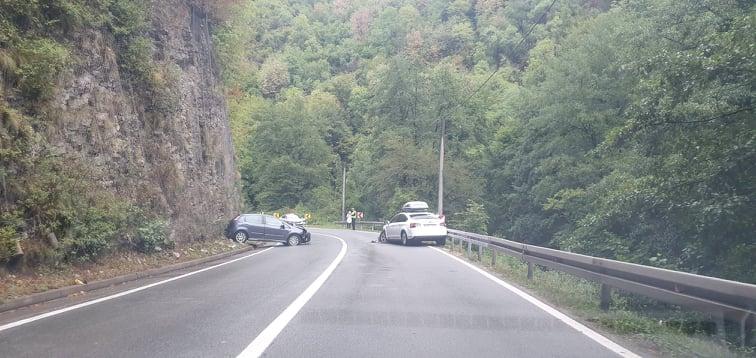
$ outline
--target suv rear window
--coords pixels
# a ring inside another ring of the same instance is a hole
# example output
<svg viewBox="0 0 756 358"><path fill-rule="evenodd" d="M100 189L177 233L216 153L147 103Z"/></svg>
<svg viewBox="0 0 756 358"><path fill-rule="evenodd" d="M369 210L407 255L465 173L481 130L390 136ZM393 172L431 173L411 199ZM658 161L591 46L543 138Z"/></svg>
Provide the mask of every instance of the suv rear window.
<svg viewBox="0 0 756 358"><path fill-rule="evenodd" d="M421 214L410 214L410 217L417 219L436 219L436 216L431 214L423 213Z"/></svg>
<svg viewBox="0 0 756 358"><path fill-rule="evenodd" d="M398 214L391 219L391 223L401 222L405 222L406 221L406 217L402 214Z"/></svg>

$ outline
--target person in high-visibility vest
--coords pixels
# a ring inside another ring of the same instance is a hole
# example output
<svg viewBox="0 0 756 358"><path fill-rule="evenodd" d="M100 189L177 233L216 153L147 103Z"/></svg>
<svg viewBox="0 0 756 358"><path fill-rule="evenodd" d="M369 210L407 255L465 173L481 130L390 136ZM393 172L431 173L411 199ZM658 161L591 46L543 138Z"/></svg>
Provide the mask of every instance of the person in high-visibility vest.
<svg viewBox="0 0 756 358"><path fill-rule="evenodd" d="M355 230L357 216L356 212L354 208L351 208L351 210L347 212L346 216L347 228L351 227L352 230Z"/></svg>

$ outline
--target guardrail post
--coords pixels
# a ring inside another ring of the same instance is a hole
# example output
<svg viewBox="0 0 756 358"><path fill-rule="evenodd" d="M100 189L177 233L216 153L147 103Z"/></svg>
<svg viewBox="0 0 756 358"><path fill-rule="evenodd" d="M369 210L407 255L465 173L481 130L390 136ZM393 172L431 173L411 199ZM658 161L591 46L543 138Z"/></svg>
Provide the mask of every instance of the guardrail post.
<svg viewBox="0 0 756 358"><path fill-rule="evenodd" d="M741 346L742 347L746 347L748 343L748 330L747 323L749 316L750 315L746 314L740 319L739 326L739 334L740 332L739 338Z"/></svg>
<svg viewBox="0 0 756 358"><path fill-rule="evenodd" d="M603 283L602 283L600 287L600 306L601 310L605 311L609 310L612 301L611 298L611 287Z"/></svg>
<svg viewBox="0 0 756 358"><path fill-rule="evenodd" d="M491 263L492 267L496 267L496 252L495 248L492 247L491 250L491 255L492 255L491 259Z"/></svg>
<svg viewBox="0 0 756 358"><path fill-rule="evenodd" d="M726 339L725 322L724 315L725 314L721 313L719 314L714 316L715 323L716 327L716 335L719 340L723 341Z"/></svg>
<svg viewBox="0 0 756 358"><path fill-rule="evenodd" d="M527 278L529 279L533 279L533 263L531 262L527 262Z"/></svg>
<svg viewBox="0 0 756 358"><path fill-rule="evenodd" d="M471 247L472 245L471 241L467 241L467 258L469 259L471 256Z"/></svg>

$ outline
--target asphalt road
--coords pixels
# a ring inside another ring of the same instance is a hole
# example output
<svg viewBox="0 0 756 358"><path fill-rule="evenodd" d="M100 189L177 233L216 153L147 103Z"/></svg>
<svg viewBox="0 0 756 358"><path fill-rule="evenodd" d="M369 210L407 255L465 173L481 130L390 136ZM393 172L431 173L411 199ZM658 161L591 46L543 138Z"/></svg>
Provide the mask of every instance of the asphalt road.
<svg viewBox="0 0 756 358"><path fill-rule="evenodd" d="M612 357L618 354L571 326L478 272L430 247L372 243L378 234L338 230L316 230L311 244L295 247L278 247L217 267L128 294L9 328L0 329L0 357L235 357L260 340L261 332L273 329L270 344L262 346L266 357ZM0 326L76 303L65 300L0 316ZM136 282L122 290L156 282L163 278L155 278L148 281ZM335 236L341 237L348 247L342 261L337 258L344 245ZM294 314L282 322L279 316L286 310ZM327 277L322 286L310 287L319 278ZM331 275L323 274L327 267L337 264ZM295 299L304 305L291 312ZM306 291L313 293L311 297L300 297Z"/></svg>

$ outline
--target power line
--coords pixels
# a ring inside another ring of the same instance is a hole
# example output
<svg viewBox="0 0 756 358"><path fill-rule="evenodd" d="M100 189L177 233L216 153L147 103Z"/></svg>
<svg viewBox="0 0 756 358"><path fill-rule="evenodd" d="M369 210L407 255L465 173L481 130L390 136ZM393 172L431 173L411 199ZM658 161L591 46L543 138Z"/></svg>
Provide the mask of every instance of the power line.
<svg viewBox="0 0 756 358"><path fill-rule="evenodd" d="M555 4L557 0L553 0L550 4L541 15L536 22L534 22L527 32L523 36L521 40L514 47L513 51L515 51L523 44L526 39L534 29L536 25L542 22L551 9ZM479 86L462 102L460 102L460 106L465 105L494 77L501 67L500 67L498 63L496 69L487 77L483 83Z"/></svg>
<svg viewBox="0 0 756 358"><path fill-rule="evenodd" d="M440 122L441 122L441 138L439 146L439 163L438 186L438 211L439 215L443 215L443 199L444 195L443 186L443 176L445 141L446 120L442 114ZM468 96L464 101L453 106L444 112L448 115L454 109L460 106L465 105L482 89L499 70L500 67L497 63L497 68L487 77L485 81ZM528 30L523 36L519 43L514 48L514 52L519 48L534 29L536 25L543 21L545 17L550 11L556 2L558 0L552 0L551 4L548 6L538 19Z"/></svg>

